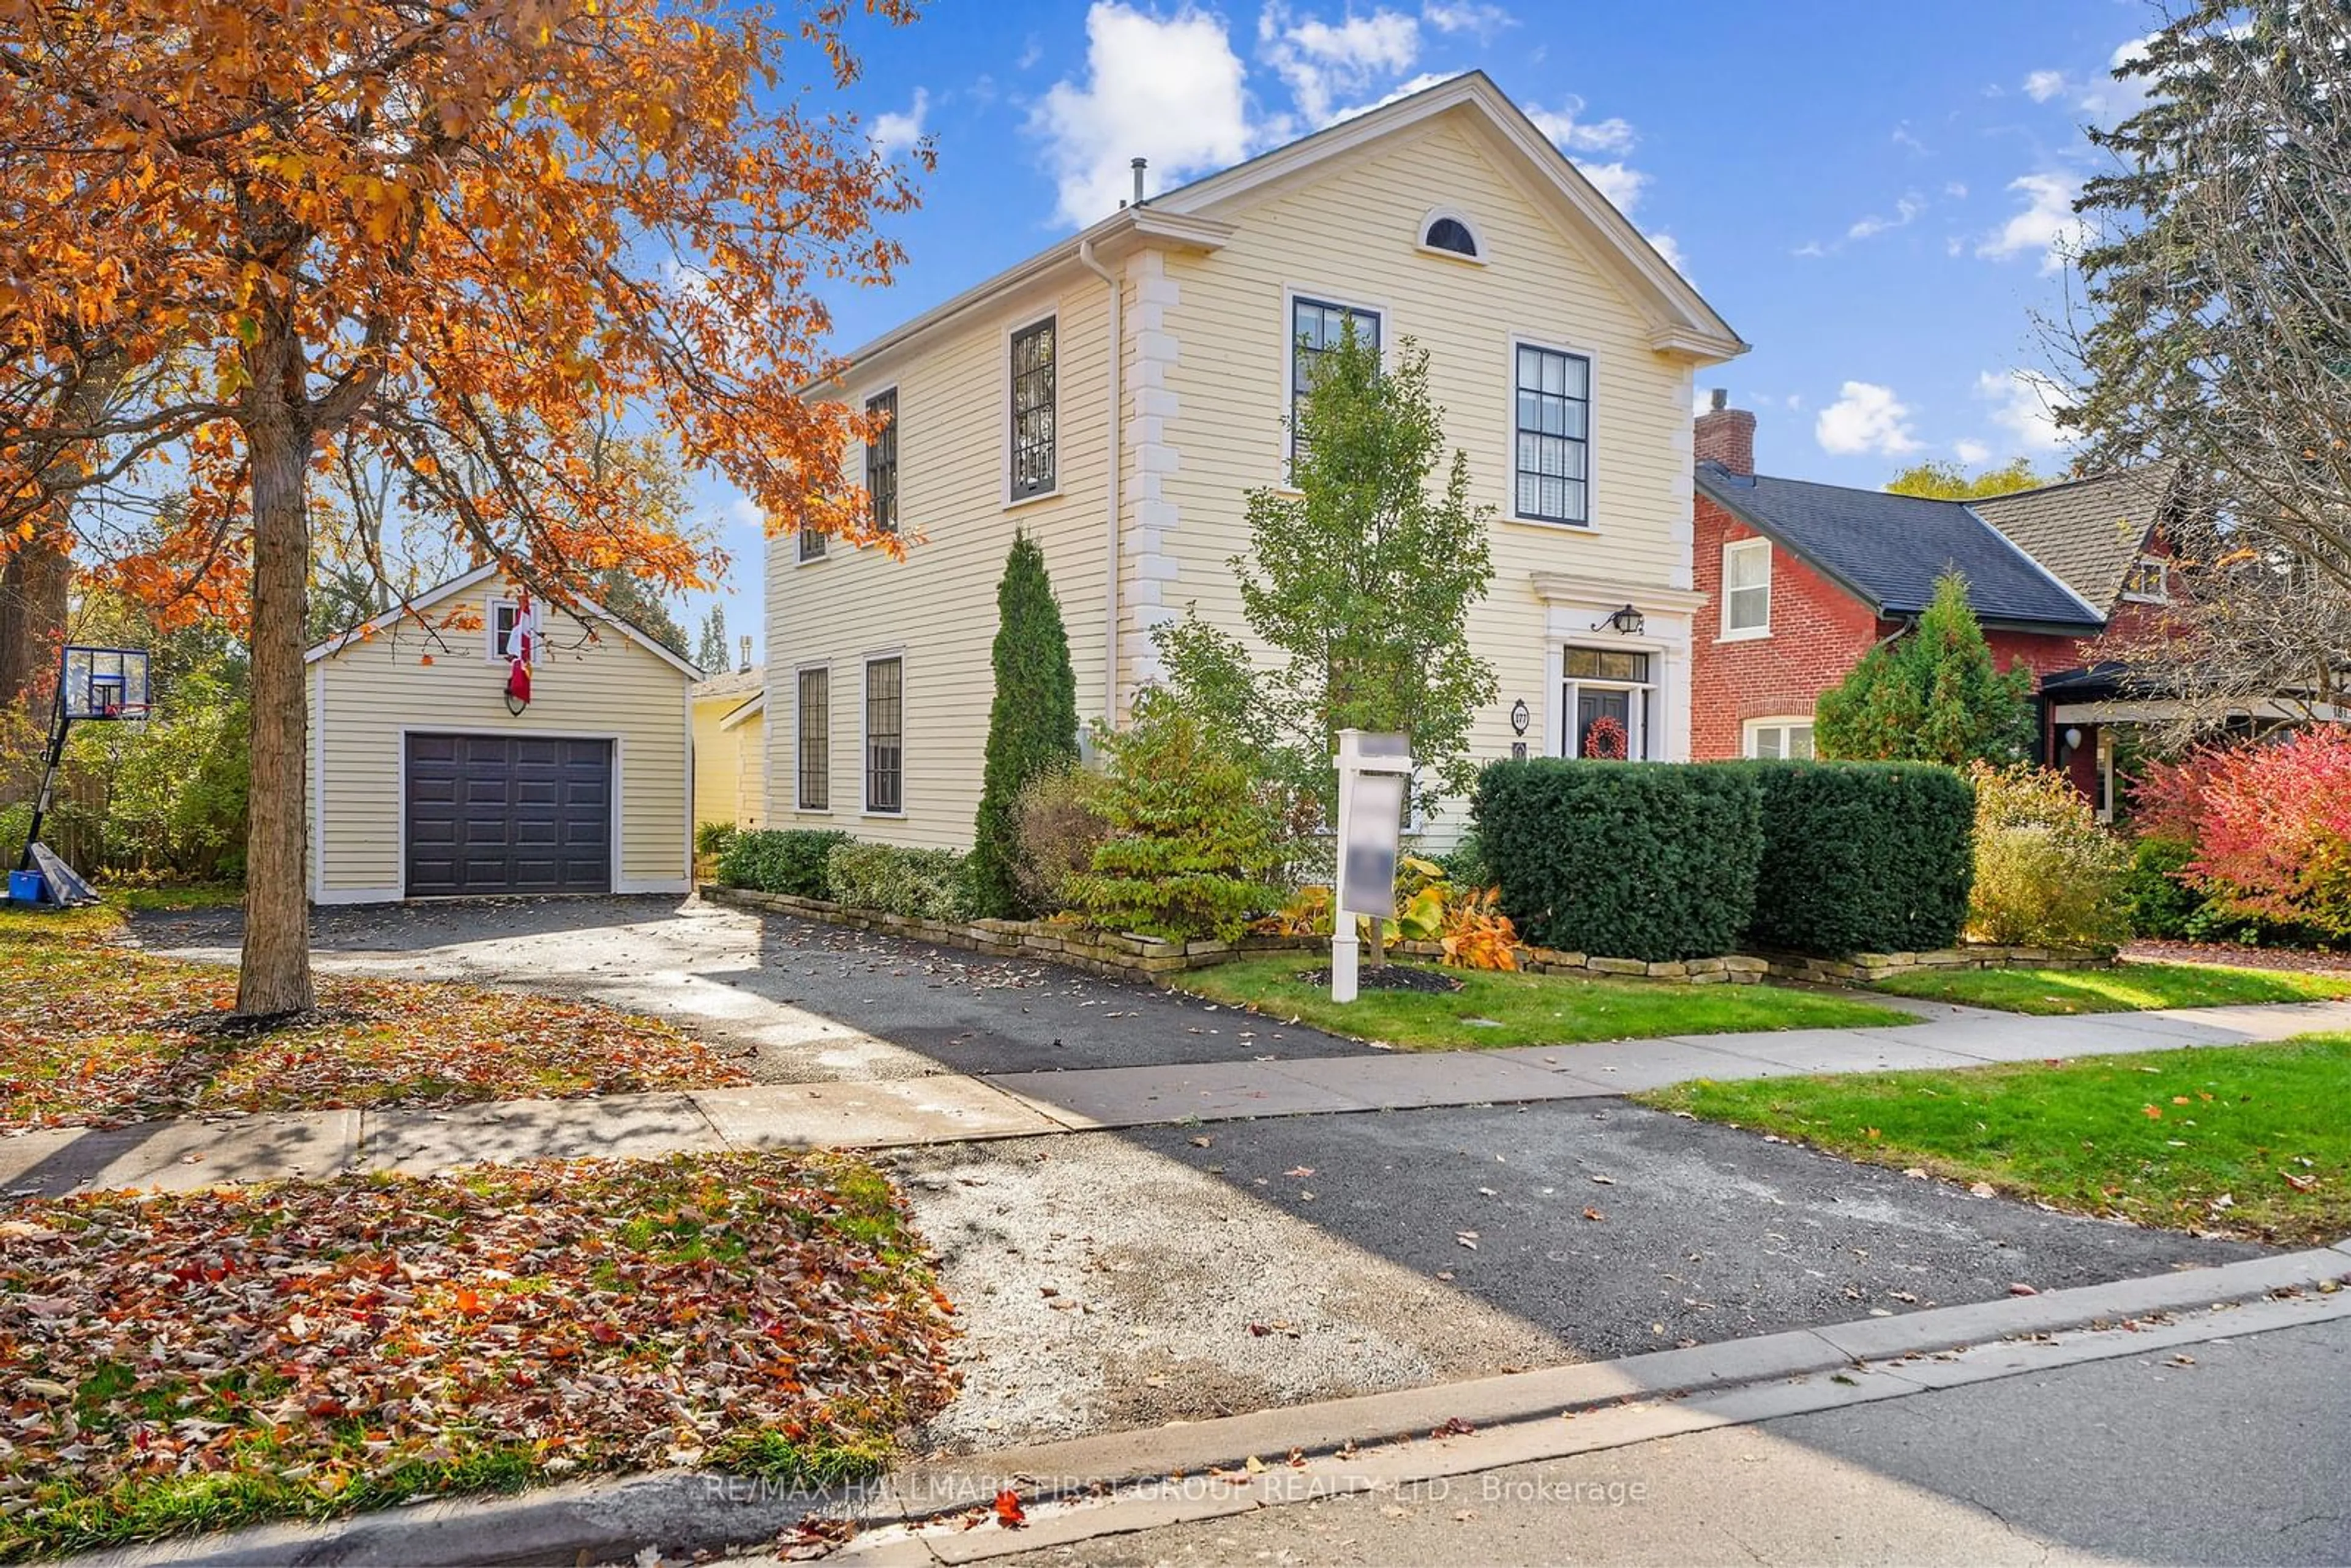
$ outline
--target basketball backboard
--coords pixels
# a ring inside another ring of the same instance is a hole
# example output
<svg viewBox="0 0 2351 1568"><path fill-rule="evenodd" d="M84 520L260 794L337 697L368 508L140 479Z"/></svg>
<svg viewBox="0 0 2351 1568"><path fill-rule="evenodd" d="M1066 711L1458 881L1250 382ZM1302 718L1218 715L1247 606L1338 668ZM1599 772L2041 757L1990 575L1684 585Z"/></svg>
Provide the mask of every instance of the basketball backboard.
<svg viewBox="0 0 2351 1568"><path fill-rule="evenodd" d="M59 699L63 717L70 721L144 719L151 701L148 653L141 650L68 645L62 650Z"/></svg>

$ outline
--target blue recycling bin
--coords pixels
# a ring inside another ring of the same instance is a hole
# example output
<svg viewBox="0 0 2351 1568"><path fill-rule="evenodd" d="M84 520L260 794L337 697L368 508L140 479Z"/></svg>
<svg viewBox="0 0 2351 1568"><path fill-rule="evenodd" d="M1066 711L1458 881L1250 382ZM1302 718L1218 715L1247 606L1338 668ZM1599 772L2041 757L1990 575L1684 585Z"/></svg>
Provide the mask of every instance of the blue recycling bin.
<svg viewBox="0 0 2351 1568"><path fill-rule="evenodd" d="M41 873L36 870L12 871L8 874L8 897L13 903L37 904L42 898L44 886Z"/></svg>

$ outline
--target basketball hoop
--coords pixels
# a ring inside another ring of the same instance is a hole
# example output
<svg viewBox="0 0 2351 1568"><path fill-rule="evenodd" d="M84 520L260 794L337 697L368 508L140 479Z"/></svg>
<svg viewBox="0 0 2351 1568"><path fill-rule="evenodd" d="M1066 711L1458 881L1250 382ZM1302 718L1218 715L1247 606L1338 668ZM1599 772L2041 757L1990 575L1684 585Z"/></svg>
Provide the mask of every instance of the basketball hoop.
<svg viewBox="0 0 2351 1568"><path fill-rule="evenodd" d="M33 870L37 856L50 853L37 843L38 833L51 804L53 789L71 725L76 722L113 722L142 727L147 717L151 700L149 654L142 650L68 644L61 649L42 780L17 867L20 873ZM59 883L73 873L51 854L40 870L52 902L65 902Z"/></svg>

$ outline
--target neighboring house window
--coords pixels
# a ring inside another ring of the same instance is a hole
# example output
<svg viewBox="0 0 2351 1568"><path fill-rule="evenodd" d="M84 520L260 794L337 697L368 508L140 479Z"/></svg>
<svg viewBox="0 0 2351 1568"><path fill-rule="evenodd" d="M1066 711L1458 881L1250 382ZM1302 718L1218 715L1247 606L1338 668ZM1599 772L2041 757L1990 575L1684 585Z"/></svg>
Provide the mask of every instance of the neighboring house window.
<svg viewBox="0 0 2351 1568"><path fill-rule="evenodd" d="M2146 556L2135 560L2125 577L2121 596L2124 600L2139 602L2169 603L2168 580L2168 561L2162 557Z"/></svg>
<svg viewBox="0 0 2351 1568"><path fill-rule="evenodd" d="M1018 500L1050 493L1056 486L1056 411L1055 370L1056 319L1050 318L1014 334L1011 344L1011 499Z"/></svg>
<svg viewBox="0 0 2351 1568"><path fill-rule="evenodd" d="M899 524L899 448L896 390L893 389L868 400L864 407L868 417L886 420L886 424L865 447L865 486L868 492L872 525L878 534L896 534Z"/></svg>
<svg viewBox="0 0 2351 1568"><path fill-rule="evenodd" d="M488 660L497 663L509 663L517 651L515 639L518 629L530 629L517 602L509 600L497 600L490 601L487 621L489 637ZM538 650L534 644L532 663L536 664Z"/></svg>
<svg viewBox="0 0 2351 1568"><path fill-rule="evenodd" d="M803 528L797 531L797 557L799 561L810 561L824 558L827 552L827 536L812 529Z"/></svg>
<svg viewBox="0 0 2351 1568"><path fill-rule="evenodd" d="M1727 638L1763 636L1769 633L1771 608L1771 546L1768 539L1756 538L1726 543L1723 553L1723 603L1722 635Z"/></svg>
<svg viewBox="0 0 2351 1568"><path fill-rule="evenodd" d="M903 811L903 777L904 753L902 661L896 657L869 661L865 666L865 810L870 812L894 813Z"/></svg>
<svg viewBox="0 0 2351 1568"><path fill-rule="evenodd" d="M1640 760L1649 756L1649 737L1654 726L1653 654L1620 649L1570 646L1562 649L1562 734L1563 756Z"/></svg>
<svg viewBox="0 0 2351 1568"><path fill-rule="evenodd" d="M1583 357L1521 344L1516 350L1516 391L1515 516L1527 519L1578 525L1589 523L1588 486L1590 364Z"/></svg>
<svg viewBox="0 0 2351 1568"><path fill-rule="evenodd" d="M829 810L830 754L829 668L802 669L797 675L796 735L797 808L808 811Z"/></svg>
<svg viewBox="0 0 2351 1568"><path fill-rule="evenodd" d="M1745 754L1748 758L1771 760L1811 759L1814 757L1813 725L1809 717L1749 719L1745 726Z"/></svg>
<svg viewBox="0 0 2351 1568"><path fill-rule="evenodd" d="M1290 400L1290 455L1293 462L1299 454L1300 418L1319 366L1326 356L1343 344L1346 325L1352 320L1358 342L1377 352L1381 344L1381 319L1379 312L1299 297L1293 299L1291 329L1292 353Z"/></svg>
<svg viewBox="0 0 2351 1568"><path fill-rule="evenodd" d="M1467 225L1459 219L1452 216L1440 216L1429 223L1423 237L1423 244L1429 248L1444 251L1476 259L1479 253L1476 238Z"/></svg>

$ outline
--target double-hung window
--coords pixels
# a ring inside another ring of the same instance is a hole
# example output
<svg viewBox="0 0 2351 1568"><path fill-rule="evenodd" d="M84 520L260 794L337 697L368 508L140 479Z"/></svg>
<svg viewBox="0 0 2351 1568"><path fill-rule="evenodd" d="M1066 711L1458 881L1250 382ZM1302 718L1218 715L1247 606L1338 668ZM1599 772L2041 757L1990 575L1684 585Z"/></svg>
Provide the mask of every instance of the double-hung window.
<svg viewBox="0 0 2351 1568"><path fill-rule="evenodd" d="M1589 472L1590 362L1584 357L1522 343L1516 348L1514 492L1514 515L1522 519L1581 526L1590 524Z"/></svg>
<svg viewBox="0 0 2351 1568"><path fill-rule="evenodd" d="M864 703L865 811L876 813L903 812L904 731L903 666L900 657L870 659L865 665Z"/></svg>
<svg viewBox="0 0 2351 1568"><path fill-rule="evenodd" d="M830 743L829 668L818 667L798 671L796 685L796 805L802 811L829 810Z"/></svg>
<svg viewBox="0 0 2351 1568"><path fill-rule="evenodd" d="M520 650L517 637L524 632L536 632L536 616L525 613L517 601L496 600L490 602L487 619L489 637L488 661L495 663L508 663ZM534 635L531 662L536 664L538 651Z"/></svg>
<svg viewBox="0 0 2351 1568"><path fill-rule="evenodd" d="M873 528L878 534L896 534L899 527L899 437L897 417L897 393L894 388L870 398L864 406L867 417L883 423L865 447L865 481Z"/></svg>
<svg viewBox="0 0 2351 1568"><path fill-rule="evenodd" d="M1771 544L1767 538L1735 540L1724 546L1722 562L1722 637L1729 638L1760 637L1769 634L1771 612Z"/></svg>
<svg viewBox="0 0 2351 1568"><path fill-rule="evenodd" d="M1342 344L1351 323L1358 344L1377 353L1381 346L1381 318L1378 312L1297 296L1292 299L1290 458L1294 462L1301 452L1301 417L1321 363Z"/></svg>
<svg viewBox="0 0 2351 1568"><path fill-rule="evenodd" d="M1050 493L1056 486L1056 319L1049 318L1014 333L1010 347L1011 398L1011 458L1009 497L1015 501Z"/></svg>
<svg viewBox="0 0 2351 1568"><path fill-rule="evenodd" d="M1650 757L1650 737L1655 727L1654 654L1639 650L1569 646L1562 649L1561 737L1562 754L1568 757L1637 760Z"/></svg>

